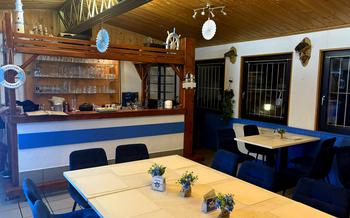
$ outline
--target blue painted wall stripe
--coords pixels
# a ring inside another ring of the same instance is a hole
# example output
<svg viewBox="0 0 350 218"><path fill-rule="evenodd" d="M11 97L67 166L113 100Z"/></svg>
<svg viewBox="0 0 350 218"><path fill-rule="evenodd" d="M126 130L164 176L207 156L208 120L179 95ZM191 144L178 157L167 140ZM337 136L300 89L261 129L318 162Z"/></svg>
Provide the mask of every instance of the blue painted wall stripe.
<svg viewBox="0 0 350 218"><path fill-rule="evenodd" d="M170 134L183 133L184 131L184 122L176 122L174 123L170 123L154 124L131 126L117 127L101 128L91 129L75 130L65 131L49 132L35 133L19 134L18 139L19 149L26 149L43 147L73 144L95 142L100 141L113 140L142 137Z"/></svg>

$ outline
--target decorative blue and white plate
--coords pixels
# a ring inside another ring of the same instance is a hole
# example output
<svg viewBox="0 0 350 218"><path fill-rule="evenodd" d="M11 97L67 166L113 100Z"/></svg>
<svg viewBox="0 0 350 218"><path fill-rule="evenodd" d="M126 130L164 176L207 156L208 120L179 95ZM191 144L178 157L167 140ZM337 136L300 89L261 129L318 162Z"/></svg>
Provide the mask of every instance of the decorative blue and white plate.
<svg viewBox="0 0 350 218"><path fill-rule="evenodd" d="M108 49L109 43L109 35L107 30L103 28L101 28L98 33L96 39L96 45L97 49L100 53L104 53Z"/></svg>

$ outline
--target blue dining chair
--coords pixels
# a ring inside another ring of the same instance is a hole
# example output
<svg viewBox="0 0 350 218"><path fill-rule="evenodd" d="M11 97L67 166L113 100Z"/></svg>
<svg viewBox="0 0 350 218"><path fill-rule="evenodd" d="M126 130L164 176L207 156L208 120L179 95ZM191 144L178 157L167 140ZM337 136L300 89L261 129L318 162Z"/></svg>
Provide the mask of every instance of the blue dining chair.
<svg viewBox="0 0 350 218"><path fill-rule="evenodd" d="M247 160L254 160L254 157L251 156L243 153L238 149L237 141L235 140L236 136L235 132L233 128L224 128L226 129L222 129L218 130L217 135L218 143L217 141L218 147L218 149L222 149L233 153L239 156L237 160L239 164L240 163Z"/></svg>
<svg viewBox="0 0 350 218"><path fill-rule="evenodd" d="M148 150L146 145L141 143L137 143L139 144L130 144L120 145L116 147L115 159L115 163L121 163L139 160L148 159L149 159L149 155Z"/></svg>
<svg viewBox="0 0 350 218"><path fill-rule="evenodd" d="M349 206L350 204L348 194L346 190L342 188L309 178L301 178L298 182L293 195L292 198L297 201L310 206L339 218L349 218Z"/></svg>
<svg viewBox="0 0 350 218"><path fill-rule="evenodd" d="M108 165L108 162L106 154L103 148L94 148L90 149L87 149L74 151L70 154L69 161L69 170L75 170L88 168ZM75 211L77 204L84 208L90 208L89 204L86 201L78 192L73 186L69 184L68 186L68 190L70 194L74 201L74 203L72 211Z"/></svg>
<svg viewBox="0 0 350 218"><path fill-rule="evenodd" d="M350 175L349 171L350 163L350 146L344 146L338 148L336 154L336 158L338 175L340 182L346 189L350 190Z"/></svg>
<svg viewBox="0 0 350 218"><path fill-rule="evenodd" d="M211 166L212 168L232 176L235 176L237 171L238 160L239 156L231 152L220 149L220 150L217 151L214 157L214 159Z"/></svg>
<svg viewBox="0 0 350 218"><path fill-rule="evenodd" d="M32 211L33 215L34 218L99 218L99 216L91 209L84 209L72 212L61 214L51 214L47 207L43 202L42 200L37 200L35 203Z"/></svg>
<svg viewBox="0 0 350 218"><path fill-rule="evenodd" d="M324 139L323 140L316 142L311 143L311 145L306 145L309 146L317 146L318 148L316 154L317 155L311 155L307 154L303 156L299 157L292 158L290 161L290 163L294 164L297 168L304 169L310 169L318 154L321 150L328 148L333 147L336 141L336 138L334 137L330 138Z"/></svg>
<svg viewBox="0 0 350 218"><path fill-rule="evenodd" d="M281 190L283 190L283 195L285 192L285 190L293 187L296 185L300 178L305 177L307 177L318 180L322 180L326 181L326 177L328 176L330 171L333 164L334 157L337 149L336 147L330 147L326 148L322 148L313 162L311 168L306 171L305 170L301 170L297 168L287 168L280 172L279 176L280 180L279 179L280 183Z"/></svg>
<svg viewBox="0 0 350 218"><path fill-rule="evenodd" d="M277 191L277 175L274 169L271 167L264 165L262 165L253 161L246 161L241 164L241 165L238 172L237 177L238 178L247 182L251 183L255 185L271 191Z"/></svg>
<svg viewBox="0 0 350 218"><path fill-rule="evenodd" d="M46 205L43 203L42 198L36 186L32 180L27 178L26 177L23 181L23 186L22 184L24 194L33 214L34 218L95 218L100 217L91 209L84 209L72 212L61 214L56 214L58 215L51 214Z"/></svg>

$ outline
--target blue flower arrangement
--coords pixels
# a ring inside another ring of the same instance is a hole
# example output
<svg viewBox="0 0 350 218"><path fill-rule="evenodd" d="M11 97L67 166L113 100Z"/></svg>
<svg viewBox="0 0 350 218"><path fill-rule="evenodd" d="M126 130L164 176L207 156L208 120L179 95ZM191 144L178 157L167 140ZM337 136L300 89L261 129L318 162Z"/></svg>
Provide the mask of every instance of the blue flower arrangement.
<svg viewBox="0 0 350 218"><path fill-rule="evenodd" d="M233 209L235 204L232 194L222 194L220 192L217 196L216 201L216 207L221 209L222 210L226 210L228 212L232 212Z"/></svg>
<svg viewBox="0 0 350 218"><path fill-rule="evenodd" d="M153 164L149 170L148 171L149 175L150 173L152 177L157 176L162 176L165 172L166 167L162 166L164 165L155 164L157 163Z"/></svg>
<svg viewBox="0 0 350 218"><path fill-rule="evenodd" d="M194 176L193 173L194 172L189 172L187 170L177 182L183 186L181 187L185 190L188 190L195 181L198 180L198 176Z"/></svg>

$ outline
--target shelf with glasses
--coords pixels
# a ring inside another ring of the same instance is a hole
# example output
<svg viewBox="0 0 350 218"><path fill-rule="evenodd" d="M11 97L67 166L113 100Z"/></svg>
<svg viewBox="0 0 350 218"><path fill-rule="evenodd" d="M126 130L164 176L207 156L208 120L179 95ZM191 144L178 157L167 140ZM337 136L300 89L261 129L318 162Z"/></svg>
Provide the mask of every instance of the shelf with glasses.
<svg viewBox="0 0 350 218"><path fill-rule="evenodd" d="M117 92L115 91L111 92L97 92L93 93L79 92L34 92L34 94L45 95L61 94L65 95L69 95L84 94L92 95L97 94L117 94Z"/></svg>
<svg viewBox="0 0 350 218"><path fill-rule="evenodd" d="M111 78L95 77L76 77L60 76L55 76L41 75L39 76L37 75L32 76L35 78L52 79L79 79L96 80L102 80L115 81L116 79L115 77L109 76ZM113 75L112 73L111 75Z"/></svg>

